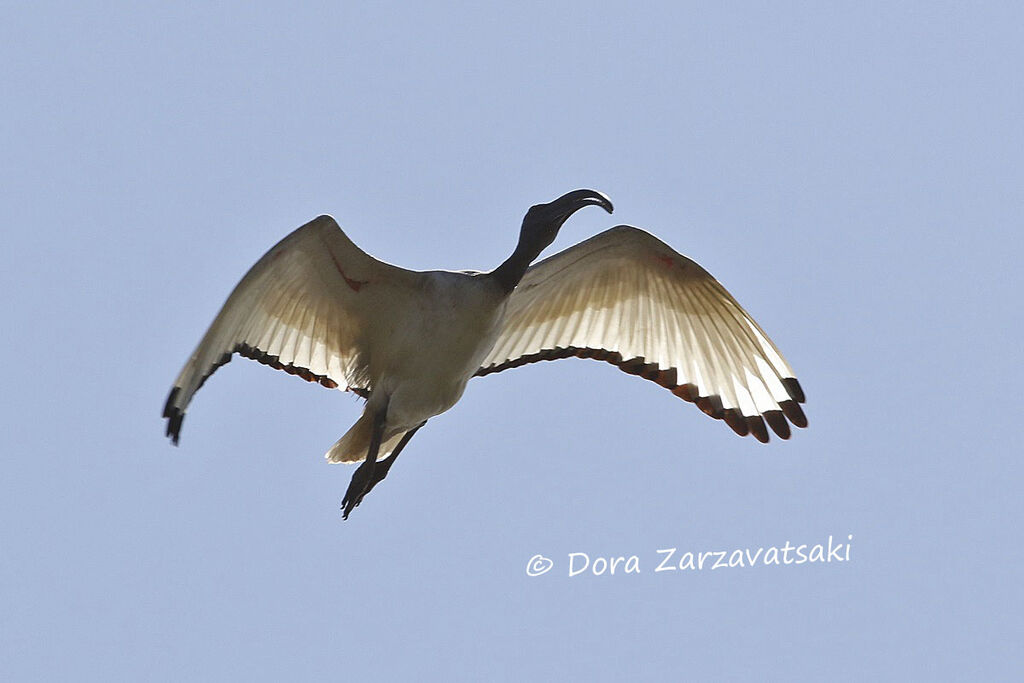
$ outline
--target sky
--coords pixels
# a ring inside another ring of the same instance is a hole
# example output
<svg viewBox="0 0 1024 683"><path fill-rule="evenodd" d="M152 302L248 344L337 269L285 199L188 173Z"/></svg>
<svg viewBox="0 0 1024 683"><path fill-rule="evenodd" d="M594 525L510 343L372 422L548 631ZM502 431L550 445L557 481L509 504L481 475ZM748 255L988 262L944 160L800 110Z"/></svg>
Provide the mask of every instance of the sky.
<svg viewBox="0 0 1024 683"><path fill-rule="evenodd" d="M1024 630L1020 422L1022 246L1024 12L1019 4L887 3L38 3L6 8L0 28L2 287L5 404L0 433L0 678L7 680L342 680L1012 680L1020 677ZM316 215L330 212L363 250L406 268L492 269L511 252L526 208L582 186L608 193L616 215L585 209L569 220L548 255L621 222L647 229L715 274L775 340L806 389L809 428L766 445L742 438L659 387L589 359L541 363L471 381L461 403L423 428L384 481L344 523L339 507L353 469L324 462L323 453L359 417L360 402L240 358L219 371L195 398L176 449L164 438L160 412L170 385L236 281L278 239ZM830 543L847 546L830 561L690 568L686 556Z"/></svg>

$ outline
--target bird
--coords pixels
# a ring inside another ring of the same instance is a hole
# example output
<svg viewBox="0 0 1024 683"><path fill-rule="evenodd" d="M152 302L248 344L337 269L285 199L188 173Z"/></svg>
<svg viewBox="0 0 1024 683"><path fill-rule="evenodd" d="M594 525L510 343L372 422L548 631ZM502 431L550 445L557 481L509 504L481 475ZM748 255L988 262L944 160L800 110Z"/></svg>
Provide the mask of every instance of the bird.
<svg viewBox="0 0 1024 683"><path fill-rule="evenodd" d="M806 428L805 395L792 369L763 330L722 285L702 267L641 228L620 224L534 264L570 216L586 206L598 206L611 214L614 208L606 194L581 188L527 210L512 255L491 271L409 270L380 261L358 248L330 215L320 215L283 238L247 272L229 296L175 381L163 409L167 436L177 446L187 407L205 381L236 354L332 389L344 389L366 401L359 419L325 454L330 463L361 463L353 474L341 505L344 520L386 475L419 428L460 401L469 380L539 361L576 357L607 361L625 372L652 381L743 435L768 443L768 425L782 440L791 437L790 424Z"/></svg>

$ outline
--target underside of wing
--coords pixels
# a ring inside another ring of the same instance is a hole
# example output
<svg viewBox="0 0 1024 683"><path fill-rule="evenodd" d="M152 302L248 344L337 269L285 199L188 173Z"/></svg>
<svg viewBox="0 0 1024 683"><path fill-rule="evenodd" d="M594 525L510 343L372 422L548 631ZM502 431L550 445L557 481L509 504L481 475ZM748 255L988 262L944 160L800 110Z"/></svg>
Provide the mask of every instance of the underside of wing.
<svg viewBox="0 0 1024 683"><path fill-rule="evenodd" d="M408 271L375 260L351 242L330 216L321 216L291 233L264 255L238 283L176 380L164 408L168 436L177 444L184 415L191 398L208 377L236 353L330 388L344 386L365 397L370 389L365 364L358 351L363 328L370 313L359 295L360 289L374 280L402 281Z"/></svg>
<svg viewBox="0 0 1024 683"><path fill-rule="evenodd" d="M715 418L725 420L739 435L751 434L764 443L769 440L766 423L783 439L790 437L789 423L802 428L808 424L800 405L806 398L789 365L760 327L709 273L647 232L628 226L618 226L531 266L511 296L502 332L476 375L485 375L533 362L574 356L609 361L624 371L656 382Z"/></svg>

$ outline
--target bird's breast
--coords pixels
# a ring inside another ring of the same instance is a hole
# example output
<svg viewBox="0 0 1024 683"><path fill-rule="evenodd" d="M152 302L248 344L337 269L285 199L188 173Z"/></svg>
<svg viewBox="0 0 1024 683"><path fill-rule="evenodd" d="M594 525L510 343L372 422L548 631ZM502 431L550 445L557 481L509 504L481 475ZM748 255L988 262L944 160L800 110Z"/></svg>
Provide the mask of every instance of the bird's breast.
<svg viewBox="0 0 1024 683"><path fill-rule="evenodd" d="M399 316L378 332L381 337L372 347L376 351L369 364L375 387L382 388L390 395L389 419L413 425L449 409L460 399L468 382L492 347L500 330L506 300L499 291L480 278L459 273L438 272L424 274L422 285Z"/></svg>

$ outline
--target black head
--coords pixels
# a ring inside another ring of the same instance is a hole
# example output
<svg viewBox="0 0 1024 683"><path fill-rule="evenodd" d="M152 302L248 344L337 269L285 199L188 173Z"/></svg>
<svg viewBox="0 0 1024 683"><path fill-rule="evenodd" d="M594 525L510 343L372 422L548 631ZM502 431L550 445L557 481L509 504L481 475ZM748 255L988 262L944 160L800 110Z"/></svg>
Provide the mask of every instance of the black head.
<svg viewBox="0 0 1024 683"><path fill-rule="evenodd" d="M578 210L589 205L599 205L609 213L613 213L613 207L608 197L597 191L586 189L580 189L568 193L548 203L535 205L529 209L524 218L519 242L528 244L535 248L537 254L553 242L565 221Z"/></svg>
<svg viewBox="0 0 1024 683"><path fill-rule="evenodd" d="M609 199L601 193L593 190L581 189L568 193L549 203L537 205L530 208L524 217L518 243L513 254L497 268L489 274L506 294L510 294L518 284L532 261L548 246L553 242L563 224L573 213L588 205L599 205L611 214L613 208Z"/></svg>

